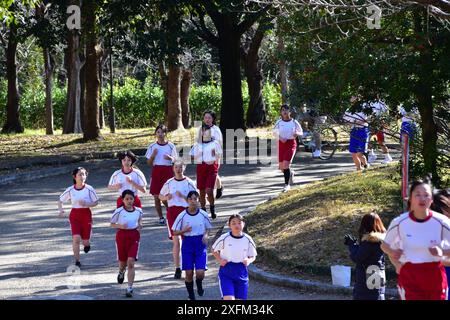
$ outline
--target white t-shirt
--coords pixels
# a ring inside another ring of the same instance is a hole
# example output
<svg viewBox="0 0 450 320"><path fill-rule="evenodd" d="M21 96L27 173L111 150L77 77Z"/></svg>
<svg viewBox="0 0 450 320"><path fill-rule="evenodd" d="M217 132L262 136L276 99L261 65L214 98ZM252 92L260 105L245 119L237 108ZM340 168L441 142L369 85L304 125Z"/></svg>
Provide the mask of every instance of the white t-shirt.
<svg viewBox="0 0 450 320"><path fill-rule="evenodd" d="M379 117L385 113L389 112L388 111L388 108L386 104L382 100L378 100L370 103L370 106L375 117Z"/></svg>
<svg viewBox="0 0 450 320"><path fill-rule="evenodd" d="M60 202L66 202L71 200L72 208L88 208L85 206L81 206L79 203L81 200L87 202L95 202L99 199L93 187L87 184L86 184L80 189L76 189L74 185L67 188L60 196Z"/></svg>
<svg viewBox="0 0 450 320"><path fill-rule="evenodd" d="M210 127L211 132L211 136L213 140L217 141L222 147L223 141L223 136L219 127L215 125L214 125ZM197 133L197 135L196 142L197 142L201 141L202 131L202 127L200 127Z"/></svg>
<svg viewBox="0 0 450 320"><path fill-rule="evenodd" d="M136 229L139 225L139 221L142 217L143 213L142 209L138 207L133 207L133 211L129 211L122 206L122 207L117 208L114 212L111 219L111 223L118 224L127 224L127 229L131 229L129 230Z"/></svg>
<svg viewBox="0 0 450 320"><path fill-rule="evenodd" d="M172 194L172 199L168 200L168 206L171 207L173 206L188 207L188 204L186 200L176 195L177 190L185 197L186 197L190 191L197 191L195 184L190 178L186 177L182 180L178 180L174 177L166 181L161 189L160 194L164 196L168 194Z"/></svg>
<svg viewBox="0 0 450 320"><path fill-rule="evenodd" d="M183 230L187 226L192 226L192 231L182 234L185 236L196 236L205 234L206 230L212 229L212 225L208 216L207 212L200 209L193 215L189 213L187 209L178 215L173 225L173 231L179 231Z"/></svg>
<svg viewBox="0 0 450 320"><path fill-rule="evenodd" d="M121 187L118 192L120 196L124 190L129 190L133 191L135 195L138 195L138 190L131 185L127 180L127 177L131 177L132 181L139 185L139 186L146 187L147 183L146 179L144 175L140 170L136 168L132 168L132 172L125 174L122 169L115 171L111 177L108 185L113 185L121 182Z"/></svg>
<svg viewBox="0 0 450 320"><path fill-rule="evenodd" d="M195 163L200 163L205 162L209 163L214 162L222 155L222 149L220 145L217 141L213 140L209 142L204 143L198 144L200 143L195 143L193 147L191 148L190 155L195 157L194 158ZM213 156L213 149L215 153L215 156Z"/></svg>
<svg viewBox="0 0 450 320"><path fill-rule="evenodd" d="M430 210L430 215L424 222L417 222L413 215L408 212L402 214L393 220L390 224L384 240L391 248L403 250L403 254L398 261L404 263L408 262L415 263L421 263L441 261L443 259L431 255L428 249L433 246L439 246L444 249L450 248L450 219L443 215Z"/></svg>
<svg viewBox="0 0 450 320"><path fill-rule="evenodd" d="M399 108L400 113L402 116L402 122L407 122L411 123L416 122L419 116L419 112L417 108L414 107L411 111L406 111L401 105Z"/></svg>
<svg viewBox="0 0 450 320"><path fill-rule="evenodd" d="M343 120L354 125L354 127L367 127L368 125L367 118L368 118L366 114L363 112L351 113L350 111L346 111L343 117Z"/></svg>
<svg viewBox="0 0 450 320"><path fill-rule="evenodd" d="M173 143L169 142L165 144L160 144L157 142L150 144L145 155L145 157L149 160L154 150L157 149L158 151L154 159L153 164L154 165L171 166L173 161L165 159L164 155L169 155L175 158L179 157L178 156L175 145Z"/></svg>
<svg viewBox="0 0 450 320"><path fill-rule="evenodd" d="M255 244L253 240L250 236L245 233L239 238L234 237L230 231L220 236L213 245L212 248L214 252L220 252L220 257L230 262L237 263L241 263L245 259L249 257L256 257L257 253Z"/></svg>
<svg viewBox="0 0 450 320"><path fill-rule="evenodd" d="M294 134L296 134L300 136L303 135L303 131L301 126L297 120L293 119L286 121L280 118L276 123L273 129L274 134L279 136L279 139L290 140L294 139Z"/></svg>

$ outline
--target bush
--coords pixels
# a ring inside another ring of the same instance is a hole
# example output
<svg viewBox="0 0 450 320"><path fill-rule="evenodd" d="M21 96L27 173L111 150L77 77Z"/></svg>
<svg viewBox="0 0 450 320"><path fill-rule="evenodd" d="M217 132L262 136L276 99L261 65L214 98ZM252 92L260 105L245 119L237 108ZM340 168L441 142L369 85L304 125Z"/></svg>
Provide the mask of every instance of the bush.
<svg viewBox="0 0 450 320"><path fill-rule="evenodd" d="M189 102L191 114L192 125L194 121L202 121L202 115L205 110L211 110L215 112L218 120L220 119L221 95L221 87L215 84L211 83L203 86L192 86L191 88Z"/></svg>
<svg viewBox="0 0 450 320"><path fill-rule="evenodd" d="M158 87L153 87L148 80L142 85L138 80L131 78L126 78L123 86L114 85L114 103L116 114L117 127L122 128L130 128L154 126L160 122L164 121L164 100L163 91ZM109 115L109 108L110 90L103 90L102 105L104 109L106 120Z"/></svg>

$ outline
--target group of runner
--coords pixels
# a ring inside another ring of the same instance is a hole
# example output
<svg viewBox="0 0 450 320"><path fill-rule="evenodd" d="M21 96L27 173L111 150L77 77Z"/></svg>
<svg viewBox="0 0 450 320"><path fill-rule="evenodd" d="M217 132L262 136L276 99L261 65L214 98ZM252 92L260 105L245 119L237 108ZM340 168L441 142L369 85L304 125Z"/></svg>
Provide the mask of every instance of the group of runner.
<svg viewBox="0 0 450 320"><path fill-rule="evenodd" d="M379 288L367 288L367 269L370 264L385 270L383 253L387 254L394 265L398 274L399 295L401 299L447 299L448 287L445 265L450 266L450 215L450 199L448 193L434 193L430 181L422 180L413 182L409 195L408 211L393 220L386 231L378 215L370 214L363 217L359 233L359 240L347 235L345 242L349 247L352 259L357 263L357 278L354 290L355 299L384 299L384 281ZM222 154L222 142L220 130L214 125L214 112L205 112L204 123L199 130L198 138L191 150L190 155L197 165L197 183L184 175L185 165L179 158L174 144L166 140L167 131L164 125L158 126L155 131L157 141L149 146L146 154L147 162L152 168L150 192L154 197L159 223L168 225L169 236L173 244L173 258L175 266L175 279L180 279L185 270L185 284L190 300L195 300L194 277L198 296L204 295L203 281L207 267L207 250L209 231L213 227L206 209L206 201L210 206L211 219L216 218L214 195L214 189L222 183L217 181L220 158ZM111 219L111 227L117 228L116 241L119 266L118 283L123 283L128 269L128 285L126 296L131 297L133 293L134 265L138 255L143 212L139 192L146 193L146 176L133 165L137 159L130 150L118 156L123 167L112 175L107 189L119 191L115 210ZM248 289L248 266L256 257L256 247L251 237L243 232L244 222L242 216L236 214L229 217L228 224L231 231L220 236L212 246L212 253L220 265L219 276L219 285L223 299L247 299ZM73 203L70 216L75 264L80 267L80 246L82 242L86 254L90 249L90 235L92 227L92 216L90 208L98 205L98 197L94 189L86 183L87 171L80 167L72 171L73 183L60 197L59 205L60 215L64 214L62 203L69 200ZM283 172L285 185L283 191L289 190L295 173L290 169L296 149L296 137L304 133L298 121L291 117L289 105L281 105L280 118L275 124L274 133L278 140L278 155L279 169ZM357 169L368 165L361 142L366 140L368 135L367 120L363 113L346 113L344 117L353 124L350 148ZM413 126L409 117L402 126L403 134L413 134ZM385 105L371 105L376 114L384 111ZM163 217L161 202L167 207L167 223ZM386 152L385 162L391 161L390 155Z"/></svg>
<svg viewBox="0 0 450 320"><path fill-rule="evenodd" d="M218 176L219 164L222 153L222 135L215 123L215 113L207 110L204 114L204 121L190 154L196 165L197 178L196 183L184 174L186 166L179 157L174 144L166 140L167 128L160 124L155 130L156 141L149 146L146 153L147 163L152 167L150 182L150 193L154 198L160 225L167 224L169 238L173 244L173 259L175 266L174 279L181 279L183 269L185 273L185 284L190 300L195 300L193 277L195 271L197 294L202 297L204 293L202 283L207 265L208 232L213 227L205 205L208 201L212 220L216 218L214 199L222 196L222 184ZM117 282L122 285L127 271L128 286L125 295L132 298L135 273L135 263L138 259L141 231L143 227L143 211L139 192L146 194L147 182L144 173L134 165L138 158L130 150L119 154L121 169L112 173L107 189L118 192L115 208L110 221L110 226L116 229L116 245L119 268ZM220 264L219 277L220 288L223 299L247 299L248 283L247 267L254 259L256 255L255 245L251 237L243 232L243 217L235 213L229 219L230 231L218 239L212 246L212 253ZM92 228L92 215L91 208L98 204L99 199L94 188L86 183L88 173L86 169L79 167L72 172L73 184L61 194L58 203L60 217L64 216L63 203L71 201L72 207L69 217L72 234L72 244L76 267L81 268L80 255L80 245L83 244L85 253L89 253ZM167 209L166 220L163 215L161 201Z"/></svg>

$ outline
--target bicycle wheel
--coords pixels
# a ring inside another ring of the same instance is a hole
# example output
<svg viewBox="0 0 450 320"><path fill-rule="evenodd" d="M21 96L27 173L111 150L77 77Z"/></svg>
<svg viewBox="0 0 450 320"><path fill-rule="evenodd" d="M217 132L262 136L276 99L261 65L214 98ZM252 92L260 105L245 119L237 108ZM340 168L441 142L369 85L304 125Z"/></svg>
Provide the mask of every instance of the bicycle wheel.
<svg viewBox="0 0 450 320"><path fill-rule="evenodd" d="M329 159L333 156L336 151L337 147L337 132L331 127L326 127L322 129L321 129L320 133L322 141L321 144L321 152L320 159L324 160L328 160Z"/></svg>

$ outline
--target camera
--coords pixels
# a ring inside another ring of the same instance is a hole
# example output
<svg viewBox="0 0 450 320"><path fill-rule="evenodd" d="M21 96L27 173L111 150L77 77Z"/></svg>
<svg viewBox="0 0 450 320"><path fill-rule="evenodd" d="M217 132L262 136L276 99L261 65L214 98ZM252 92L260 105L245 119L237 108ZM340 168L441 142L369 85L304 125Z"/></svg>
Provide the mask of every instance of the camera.
<svg viewBox="0 0 450 320"><path fill-rule="evenodd" d="M357 243L357 239L351 235L350 234L346 234L344 237L344 244L348 246L348 245L352 245Z"/></svg>

